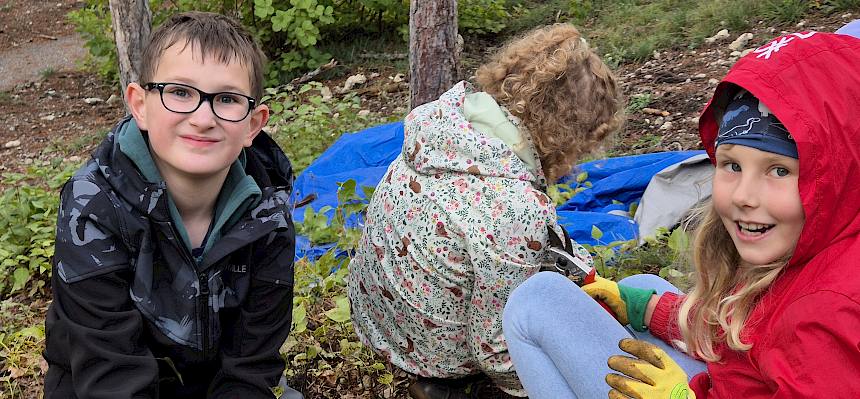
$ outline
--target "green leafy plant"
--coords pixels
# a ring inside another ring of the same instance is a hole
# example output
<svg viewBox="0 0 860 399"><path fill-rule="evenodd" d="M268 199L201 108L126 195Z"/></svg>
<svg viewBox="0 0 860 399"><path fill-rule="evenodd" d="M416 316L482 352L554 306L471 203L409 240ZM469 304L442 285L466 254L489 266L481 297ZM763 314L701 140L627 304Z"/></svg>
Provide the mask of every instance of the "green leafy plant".
<svg viewBox="0 0 860 399"><path fill-rule="evenodd" d="M594 266L598 275L612 279L620 279L617 269L614 265L620 256L638 246L637 240L628 240L630 241L619 240L608 242L602 241L604 233L596 226L592 226L591 236L597 243L596 245L586 244L582 244L592 255L594 262Z"/></svg>
<svg viewBox="0 0 860 399"><path fill-rule="evenodd" d="M591 0L569 0L569 13L573 20L581 23L590 17L594 9L594 2Z"/></svg>
<svg viewBox="0 0 860 399"><path fill-rule="evenodd" d="M506 27L506 22L511 17L505 6L505 0L460 0L458 3L458 27L464 31L469 33L480 34L497 33Z"/></svg>
<svg viewBox="0 0 860 399"><path fill-rule="evenodd" d="M348 221L360 216L364 211L376 188L365 186L361 187L363 196L356 193L356 182L352 178L344 182L338 183L338 190L337 194L338 202L338 207L324 206L315 212L310 206L304 212L303 222L297 222L296 227L298 234L307 236L313 244L337 243L338 247L344 250L350 251L356 248L361 233L360 229L348 227Z"/></svg>
<svg viewBox="0 0 860 399"><path fill-rule="evenodd" d="M626 108L627 113L631 114L639 111L648 106L652 100L652 96L651 93L645 93L641 94L632 95L628 100L628 104Z"/></svg>
<svg viewBox="0 0 860 399"><path fill-rule="evenodd" d="M317 50L315 46L322 38L321 27L334 23L334 8L330 5L321 4L316 0L294 0L273 2L273 0L254 0L254 16L264 23L257 30L259 36L268 43L275 40L287 45L285 50L278 55L278 68L269 69L270 78L277 78L280 73L284 72L288 73L297 70L313 69L329 60L331 55Z"/></svg>
<svg viewBox="0 0 860 399"><path fill-rule="evenodd" d="M664 229L660 231L653 237L649 237L644 246L640 246L638 240L622 240L604 241L604 232L597 226L592 226L591 235L596 244L582 244L592 255L597 273L605 278L618 279L634 274L646 273L659 274L663 277L675 279L683 276L679 269L680 255L685 253L690 243L685 232L681 229L674 230L671 235ZM548 194L557 206L565 203L578 194L591 187L587 172L580 172L570 183L553 185L548 188ZM639 205L634 202L629 204L627 211L630 218L634 217ZM612 201L616 204L623 204L618 201Z"/></svg>
<svg viewBox="0 0 860 399"><path fill-rule="evenodd" d="M354 387L345 386L344 376L363 375L371 377L370 381L383 385L391 384L394 377L394 368L376 356L371 350L360 343L352 327L349 302L345 291L348 272L346 261L336 258L332 250L313 262L299 261L296 266L296 287L300 287L294 295L293 323L291 335L282 347L281 352L287 363L286 376L294 382L308 378L331 390L334 395L338 392L344 392Z"/></svg>
<svg viewBox="0 0 860 399"><path fill-rule="evenodd" d="M547 194L557 206L564 204L580 192L592 187L592 183L587 180L588 176L587 172L582 172L577 174L574 180L568 183L562 183L551 185L547 188Z"/></svg>
<svg viewBox="0 0 860 399"><path fill-rule="evenodd" d="M297 262L295 269L295 291L291 334L281 351L287 362L286 376L296 382L304 378L312 378L334 392L342 392L348 389L340 376L349 375L362 375L372 377L364 381L386 386L394 381L394 368L376 356L371 350L360 343L351 324L351 312L346 290L349 258L338 258L338 249L332 249L313 262L303 259ZM360 235L360 229L346 227L345 221L352 216L363 212L367 205L367 199L373 196L373 188L363 187L363 197L356 193L356 184L353 179L339 184L337 207L325 210L333 213L331 223L326 226L313 222L313 228L308 225L307 215L322 217L323 209L316 213L306 211L305 223L296 225L300 234L312 230L328 230L325 236L336 240L340 249L353 250Z"/></svg>
<svg viewBox="0 0 860 399"><path fill-rule="evenodd" d="M369 34L376 39L382 34L393 32L406 32L406 36L402 36L405 40L408 36L408 29L410 4L409 0L356 0L345 3L335 3L335 13L336 23L330 26L326 30L327 37L340 41L350 41L355 38L355 34Z"/></svg>
<svg viewBox="0 0 860 399"><path fill-rule="evenodd" d="M263 101L269 105L272 113L267 129L288 155L296 172L300 172L345 132L356 131L388 121L388 119L368 112L360 114L361 100L352 92L339 97L332 96L329 89L317 82L311 82L297 87L290 85L266 89Z"/></svg>
<svg viewBox="0 0 860 399"><path fill-rule="evenodd" d="M598 243L594 245L582 244L592 255L597 274L617 281L631 275L646 273L655 274L666 279L683 291L691 287L692 277L689 252L690 248L689 234L682 228L677 228L671 231L665 228L659 228L654 236L645 238L645 243L641 245L638 239L626 241L622 240L603 242L604 233L596 226L592 226L591 237ZM635 209L631 208L632 213Z"/></svg>
<svg viewBox="0 0 860 399"><path fill-rule="evenodd" d="M330 61L333 55L323 49L336 48L353 52L358 49L331 45L335 41L352 42L358 35L379 39L380 34L399 32L404 39L408 36L409 0L202 0L150 0L149 7L152 13L153 25L157 25L174 13L193 10L219 12L234 17L254 33L271 61L267 78L271 87ZM84 38L90 54L88 64L105 77L117 81L117 59L108 0L85 0L85 7L71 12L67 15ZM477 34L497 33L505 28L510 17L505 0L461 0L458 7L460 31ZM343 54L334 54L340 60Z"/></svg>
<svg viewBox="0 0 860 399"><path fill-rule="evenodd" d="M612 259L612 268L615 278L620 279L633 274L649 273L658 275L666 279L683 291L688 289L691 285L692 279L692 266L690 262L690 240L689 233L683 228L679 227L670 231L665 228L659 228L654 236L645 238L645 243L640 246L638 241L631 241L627 246L622 246Z"/></svg>
<svg viewBox="0 0 860 399"><path fill-rule="evenodd" d="M113 81L118 81L117 57L116 48L111 22L111 16L107 0L86 0L85 7L77 10L71 11L67 16L85 41L85 45L88 49L89 53L85 63L91 67L103 77Z"/></svg>
<svg viewBox="0 0 860 399"><path fill-rule="evenodd" d="M31 298L28 304L7 300L0 301L0 365L0 397L7 398L23 398L34 392L26 388L32 386L34 382L43 379L44 367L44 361L41 355L44 345L45 335L44 331L43 316L38 307L45 303L37 300L35 306Z"/></svg>
<svg viewBox="0 0 860 399"><path fill-rule="evenodd" d="M32 295L43 291L50 276L50 261L53 256L59 189L75 170L76 165L62 166L47 164L29 167L26 174L6 173L3 178L3 185L7 187L0 195L0 260L0 297L5 297L11 293L22 292Z"/></svg>
<svg viewBox="0 0 860 399"><path fill-rule="evenodd" d="M325 206L316 211L308 205L304 212L303 222L296 222L296 229L298 234L305 236L310 240L311 244L315 245L336 242L338 238L338 230L330 228L326 214L333 209L331 206Z"/></svg>

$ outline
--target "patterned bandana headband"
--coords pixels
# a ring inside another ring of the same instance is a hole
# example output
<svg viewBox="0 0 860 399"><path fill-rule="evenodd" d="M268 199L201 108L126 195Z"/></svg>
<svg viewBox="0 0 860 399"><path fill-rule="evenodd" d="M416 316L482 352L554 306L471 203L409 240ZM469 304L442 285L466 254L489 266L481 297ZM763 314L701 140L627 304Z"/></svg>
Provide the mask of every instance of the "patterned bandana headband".
<svg viewBox="0 0 860 399"><path fill-rule="evenodd" d="M797 159L798 155L796 144L787 130L766 105L762 103L745 89L736 94L726 107L718 132L715 144L715 148L722 144L737 144Z"/></svg>

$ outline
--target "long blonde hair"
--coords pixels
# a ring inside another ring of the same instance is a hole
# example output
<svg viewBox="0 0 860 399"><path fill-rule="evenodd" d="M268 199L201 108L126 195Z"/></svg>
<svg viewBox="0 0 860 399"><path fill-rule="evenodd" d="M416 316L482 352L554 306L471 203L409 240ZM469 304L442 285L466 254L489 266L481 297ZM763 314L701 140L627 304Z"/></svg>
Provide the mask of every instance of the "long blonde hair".
<svg viewBox="0 0 860 399"><path fill-rule="evenodd" d="M753 346L744 340L742 332L751 312L761 296L787 266L790 255L766 265L753 265L743 262L727 230L712 204L709 200L692 216L700 221L696 230L692 254L696 272L694 286L681 305L678 318L680 330L688 352L710 362L720 361L720 357L715 350L718 344L726 343L730 349L737 351L747 351Z"/></svg>

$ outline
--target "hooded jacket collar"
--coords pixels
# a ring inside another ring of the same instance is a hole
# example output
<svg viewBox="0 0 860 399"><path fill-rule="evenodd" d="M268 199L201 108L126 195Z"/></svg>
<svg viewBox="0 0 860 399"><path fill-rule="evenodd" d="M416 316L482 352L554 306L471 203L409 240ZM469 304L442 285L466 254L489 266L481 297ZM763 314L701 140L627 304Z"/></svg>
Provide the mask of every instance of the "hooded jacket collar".
<svg viewBox="0 0 860 399"><path fill-rule="evenodd" d="M495 137L500 139L512 149L519 158L529 166L533 171L537 169L538 162L534 148L529 139L529 135L524 131L520 120L505 108L499 105L493 97L485 92L477 92L465 95L463 107L464 115L474 129L485 134L490 137Z"/></svg>
<svg viewBox="0 0 860 399"><path fill-rule="evenodd" d="M229 228L245 211L259 203L261 191L254 179L245 173L244 168L246 162L244 150L238 159L232 164L218 197L209 231L203 245L204 255L218 239L223 235L223 231ZM134 119L130 119L125 123L121 125L117 133L117 144L120 151L130 159L146 182L164 186L164 181L151 155L151 149L144 135L138 128ZM189 237L181 217L169 192L165 189L170 216L188 250L192 249Z"/></svg>
<svg viewBox="0 0 860 399"><path fill-rule="evenodd" d="M714 96L705 108L700 118L699 129L702 141L713 163L719 114L732 94L740 87L747 90L768 106L786 127L797 144L800 168L798 185L806 220L790 265L803 265L829 246L846 239L856 239L860 233L860 185L856 182L860 173L860 124L855 119L860 113L860 69L856 68L860 56L860 40L851 36L814 32L802 32L782 36L755 50L737 62L716 89Z"/></svg>
<svg viewBox="0 0 860 399"><path fill-rule="evenodd" d="M466 82L459 82L445 93L436 101L418 107L406 117L402 157L417 172L424 174L450 172L517 179L530 182L538 189L545 190L546 183L537 153L528 134L521 129L518 119L504 112L507 122L499 120L498 115L490 117L478 110L469 114L473 120L482 119L481 123L473 125L464 108L468 95L475 93L474 88ZM505 112L494 103L484 108L494 111ZM429 112L429 118L415 117ZM517 153L530 154L520 158ZM418 128L417 123L426 128ZM517 130L515 135L510 128Z"/></svg>
<svg viewBox="0 0 860 399"><path fill-rule="evenodd" d="M272 138L262 131L245 152L245 162L234 164L231 171L235 184L227 200L219 201L219 208L215 210L219 216L213 226L217 227L218 234L233 235L231 228L247 216L262 224L272 224L279 229L287 228L289 223L285 215L278 211L278 204L286 202L292 187L293 176L290 162ZM148 169L144 156L149 154L147 146L133 146L136 150L129 148L130 156L120 148L119 137L124 131L129 133L131 138L138 137L145 144L132 118L128 117L120 121L93 153L93 162L102 176L126 204L155 223L165 223L180 219L172 212L166 185L159 176L150 174L157 170L149 157L152 168ZM205 248L206 258L215 258L219 254L208 254L219 237L210 237ZM132 158L140 160L140 168ZM245 197L244 201L233 200Z"/></svg>

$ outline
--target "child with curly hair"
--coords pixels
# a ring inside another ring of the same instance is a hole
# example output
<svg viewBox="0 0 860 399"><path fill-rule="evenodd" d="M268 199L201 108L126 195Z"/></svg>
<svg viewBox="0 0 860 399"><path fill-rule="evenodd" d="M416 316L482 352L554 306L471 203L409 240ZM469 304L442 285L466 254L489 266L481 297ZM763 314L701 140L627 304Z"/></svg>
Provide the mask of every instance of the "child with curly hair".
<svg viewBox="0 0 860 399"><path fill-rule="evenodd" d="M656 275L633 275L617 284L603 278L580 289L556 274L540 273L514 291L505 309L504 328L518 372L531 398L646 398L650 399L721 398L860 398L860 279L856 278L860 248L860 191L856 180L860 169L860 129L854 117L860 113L860 73L855 65L860 57L860 40L849 35L812 32L800 32L779 37L750 53L733 66L700 116L700 136L714 165L713 195L698 226L693 248L696 284L686 296ZM590 298L606 302L622 323L616 322ZM551 308L561 303L579 309L576 313ZM636 331L632 336L619 324L629 324Z"/></svg>
<svg viewBox="0 0 860 399"><path fill-rule="evenodd" d="M535 30L507 45L476 72L481 91L464 81L457 84L435 101L415 108L405 119L405 136L402 153L390 166L369 204L362 240L350 267L349 292L355 329L363 342L398 367L420 378L409 389L414 398L463 398L465 385L484 373L504 391L516 396L524 395L511 363L501 325L502 309L511 291L551 260L547 252L549 228L561 235L553 202L546 194L546 187L568 173L582 154L590 152L622 124L622 99L613 73L588 46L574 26L560 23ZM588 252L577 246L582 262L591 262Z"/></svg>

